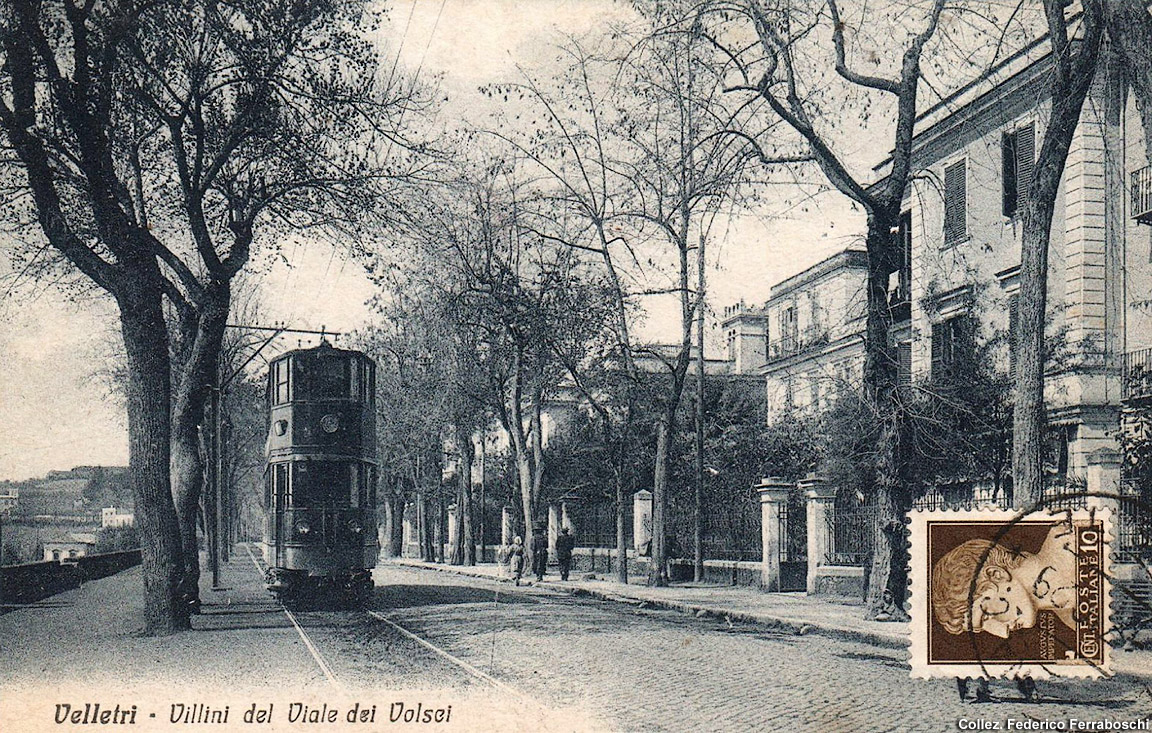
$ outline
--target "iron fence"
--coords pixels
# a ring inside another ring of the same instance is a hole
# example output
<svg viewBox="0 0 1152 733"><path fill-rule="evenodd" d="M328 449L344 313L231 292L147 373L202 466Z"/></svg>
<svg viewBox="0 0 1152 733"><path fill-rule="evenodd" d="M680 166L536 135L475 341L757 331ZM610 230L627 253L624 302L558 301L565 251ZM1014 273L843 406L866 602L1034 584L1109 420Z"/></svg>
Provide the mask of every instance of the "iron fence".
<svg viewBox="0 0 1152 733"><path fill-rule="evenodd" d="M825 558L826 563L830 565L854 566L861 567L865 565L871 550L872 535L879 517L878 507L870 505L856 505L838 502L836 508L827 518L829 535L832 541Z"/></svg>
<svg viewBox="0 0 1152 733"><path fill-rule="evenodd" d="M1126 477L1121 480L1121 495L1125 498L1120 501L1116 521L1116 545L1113 558L1118 562L1135 562L1139 559L1152 559L1152 514L1148 502L1148 497L1152 496L1152 487L1143 486L1134 478Z"/></svg>
<svg viewBox="0 0 1152 733"><path fill-rule="evenodd" d="M566 504L569 518L573 526L576 545L582 547L612 549L616 548L616 503L609 501L593 502L571 502ZM630 501L625 506L625 539L627 548L633 545L633 514Z"/></svg>
<svg viewBox="0 0 1152 733"><path fill-rule="evenodd" d="M726 502L706 502L703 518L702 552L705 560L740 560L756 561L762 559L762 533L759 501L750 495L736 498ZM669 541L668 552L671 557L686 558L693 557L695 545L694 520L693 512L688 507L674 506L670 512Z"/></svg>
<svg viewBox="0 0 1152 733"><path fill-rule="evenodd" d="M781 506L779 548L781 562L800 562L807 559L807 524L806 501L802 491L796 490L790 492L788 501Z"/></svg>

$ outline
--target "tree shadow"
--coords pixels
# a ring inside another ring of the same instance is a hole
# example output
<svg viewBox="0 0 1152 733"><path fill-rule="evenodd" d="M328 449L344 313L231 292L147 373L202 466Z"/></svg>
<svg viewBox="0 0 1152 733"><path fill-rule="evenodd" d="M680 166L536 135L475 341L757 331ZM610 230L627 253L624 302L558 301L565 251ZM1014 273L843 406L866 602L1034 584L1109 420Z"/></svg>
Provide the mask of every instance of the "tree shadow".
<svg viewBox="0 0 1152 733"><path fill-rule="evenodd" d="M376 587L372 596L372 607L382 610L454 605L483 604L512 605L516 604L539 605L542 600L520 593L511 592L507 593L468 586L444 585L420 585L391 584Z"/></svg>
<svg viewBox="0 0 1152 733"><path fill-rule="evenodd" d="M835 656L846 659L873 663L877 662L885 666L896 669L909 670L909 664L895 657L881 654L858 652L837 652Z"/></svg>

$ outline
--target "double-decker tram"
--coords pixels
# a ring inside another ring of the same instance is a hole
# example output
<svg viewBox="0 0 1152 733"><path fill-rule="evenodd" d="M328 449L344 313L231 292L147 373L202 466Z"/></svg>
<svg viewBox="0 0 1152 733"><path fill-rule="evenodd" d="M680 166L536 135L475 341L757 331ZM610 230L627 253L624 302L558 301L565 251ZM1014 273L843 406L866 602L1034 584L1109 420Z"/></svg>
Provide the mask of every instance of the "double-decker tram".
<svg viewBox="0 0 1152 733"><path fill-rule="evenodd" d="M376 564L379 548L376 534L375 363L361 352L335 348L323 340L318 347L287 352L270 363L267 390L269 429L266 450L264 559L268 567L266 578L269 590L284 600L326 597L349 603L362 603L372 590L371 570Z"/></svg>

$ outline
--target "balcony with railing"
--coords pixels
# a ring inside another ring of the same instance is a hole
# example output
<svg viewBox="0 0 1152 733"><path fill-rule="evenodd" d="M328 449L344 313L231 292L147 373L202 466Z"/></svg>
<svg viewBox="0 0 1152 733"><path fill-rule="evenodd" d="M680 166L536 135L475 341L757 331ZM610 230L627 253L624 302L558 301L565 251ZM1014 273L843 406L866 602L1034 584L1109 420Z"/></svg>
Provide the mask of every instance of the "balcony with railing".
<svg viewBox="0 0 1152 733"><path fill-rule="evenodd" d="M1131 216L1139 223L1152 225L1152 166L1147 166L1132 172L1131 177Z"/></svg>
<svg viewBox="0 0 1152 733"><path fill-rule="evenodd" d="M828 329L824 327L811 327L802 331L787 334L770 343L768 360L773 361L783 359L819 346L829 343L830 337Z"/></svg>
<svg viewBox="0 0 1152 733"><path fill-rule="evenodd" d="M1122 400L1128 403L1145 403L1152 402L1152 348L1147 348L1125 354L1122 384Z"/></svg>

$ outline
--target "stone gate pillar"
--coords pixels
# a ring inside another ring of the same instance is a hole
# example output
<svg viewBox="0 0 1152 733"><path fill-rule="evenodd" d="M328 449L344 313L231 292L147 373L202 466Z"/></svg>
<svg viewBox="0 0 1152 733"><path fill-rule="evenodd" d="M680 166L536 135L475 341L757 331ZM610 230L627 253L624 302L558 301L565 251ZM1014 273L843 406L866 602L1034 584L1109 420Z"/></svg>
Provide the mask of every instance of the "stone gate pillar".
<svg viewBox="0 0 1152 733"><path fill-rule="evenodd" d="M414 505L409 503L405 505L402 515L402 538L401 557L405 557L409 556L409 546L417 544L416 531L414 520L415 509Z"/></svg>
<svg viewBox="0 0 1152 733"><path fill-rule="evenodd" d="M799 488L803 491L806 499L807 547L807 593L812 594L816 592L817 567L826 564L825 558L833 548L833 540L830 524L833 518L836 490L834 486L828 485L822 477L810 475L798 483Z"/></svg>
<svg viewBox="0 0 1152 733"><path fill-rule="evenodd" d="M773 593L782 589L781 574L781 554L780 547L783 537L782 508L786 506L791 484L778 477L769 477L763 479L755 488L758 493L761 505L762 527L762 588Z"/></svg>
<svg viewBox="0 0 1152 733"><path fill-rule="evenodd" d="M567 502L563 502L561 505L561 527L568 528L569 532L574 535L575 533L575 526L571 519Z"/></svg>
<svg viewBox="0 0 1152 733"><path fill-rule="evenodd" d="M556 539L559 533L559 529L561 525L560 512L560 507L555 504L550 504L548 508L548 522L547 533L549 553L554 557L555 555Z"/></svg>
<svg viewBox="0 0 1152 733"><path fill-rule="evenodd" d="M642 490L635 493L633 497L633 526L634 548L638 554L646 554L652 539L652 493L646 490Z"/></svg>
<svg viewBox="0 0 1152 733"><path fill-rule="evenodd" d="M512 508L504 505L501 510L501 545L506 546L511 545L514 535L513 525Z"/></svg>
<svg viewBox="0 0 1152 733"><path fill-rule="evenodd" d="M1090 494L1106 494L1110 497L1119 495L1121 490L1120 482L1121 474L1121 459L1118 451L1103 447L1095 450L1088 454L1086 458L1086 492ZM1112 510L1114 526L1118 519L1117 512L1121 509L1119 500L1113 498L1091 497L1089 501Z"/></svg>
<svg viewBox="0 0 1152 733"><path fill-rule="evenodd" d="M454 503L447 508L447 521L448 527L447 538L448 552L451 554L456 543L456 518L457 508Z"/></svg>

